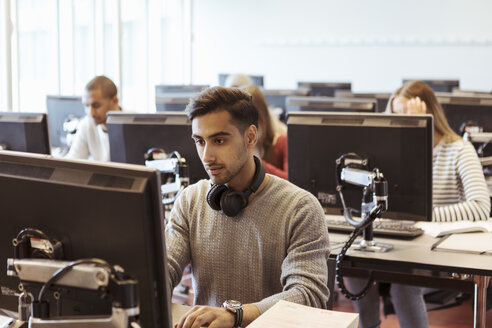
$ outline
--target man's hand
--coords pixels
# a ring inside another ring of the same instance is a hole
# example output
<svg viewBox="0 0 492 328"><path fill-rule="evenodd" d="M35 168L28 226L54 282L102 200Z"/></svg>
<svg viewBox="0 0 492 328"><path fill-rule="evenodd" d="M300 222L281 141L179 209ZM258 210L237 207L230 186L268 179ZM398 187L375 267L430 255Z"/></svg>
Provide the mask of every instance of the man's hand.
<svg viewBox="0 0 492 328"><path fill-rule="evenodd" d="M218 328L232 328L234 324L235 319L234 314L228 311L224 308L205 306L195 306L190 310L180 319L179 323L175 325L175 328L197 328L201 327Z"/></svg>
<svg viewBox="0 0 492 328"><path fill-rule="evenodd" d="M234 314L221 307L199 306L195 306L185 314L175 326L175 328L197 328L201 327L218 328L232 328L234 324L235 320ZM243 319L240 327L244 327L248 325L260 315L258 308L252 304L245 304L243 307Z"/></svg>

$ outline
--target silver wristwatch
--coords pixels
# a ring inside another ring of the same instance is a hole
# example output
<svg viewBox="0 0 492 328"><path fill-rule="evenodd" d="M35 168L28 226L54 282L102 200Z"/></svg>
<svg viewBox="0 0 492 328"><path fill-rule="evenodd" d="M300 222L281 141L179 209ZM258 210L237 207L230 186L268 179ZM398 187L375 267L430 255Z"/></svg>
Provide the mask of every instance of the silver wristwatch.
<svg viewBox="0 0 492 328"><path fill-rule="evenodd" d="M233 328L240 328L241 322L242 324L243 312L243 307L241 303L237 301L233 300L226 300L222 305L225 309L234 314L235 318L235 320Z"/></svg>

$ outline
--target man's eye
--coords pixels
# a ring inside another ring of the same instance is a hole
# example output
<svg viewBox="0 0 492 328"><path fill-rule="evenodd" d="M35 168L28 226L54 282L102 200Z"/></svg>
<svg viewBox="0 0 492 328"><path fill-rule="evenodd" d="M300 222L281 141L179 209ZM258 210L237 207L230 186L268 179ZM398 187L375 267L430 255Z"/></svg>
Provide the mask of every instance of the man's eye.
<svg viewBox="0 0 492 328"><path fill-rule="evenodd" d="M204 143L204 141L200 139L197 139L193 142L195 142L195 144L199 145L203 145Z"/></svg>
<svg viewBox="0 0 492 328"><path fill-rule="evenodd" d="M220 138L216 139L215 138L215 143L218 144L222 144L226 141L224 139Z"/></svg>

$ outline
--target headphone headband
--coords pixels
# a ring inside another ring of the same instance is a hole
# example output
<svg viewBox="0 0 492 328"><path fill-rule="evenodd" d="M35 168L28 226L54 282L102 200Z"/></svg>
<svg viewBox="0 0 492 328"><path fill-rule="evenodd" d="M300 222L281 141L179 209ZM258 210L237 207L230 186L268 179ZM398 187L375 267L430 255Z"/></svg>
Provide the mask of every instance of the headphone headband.
<svg viewBox="0 0 492 328"><path fill-rule="evenodd" d="M255 167L255 171L253 180L251 184L251 185L247 188L251 190L251 194L257 191L264 179L265 175L265 168L260 158L255 155L254 154Z"/></svg>

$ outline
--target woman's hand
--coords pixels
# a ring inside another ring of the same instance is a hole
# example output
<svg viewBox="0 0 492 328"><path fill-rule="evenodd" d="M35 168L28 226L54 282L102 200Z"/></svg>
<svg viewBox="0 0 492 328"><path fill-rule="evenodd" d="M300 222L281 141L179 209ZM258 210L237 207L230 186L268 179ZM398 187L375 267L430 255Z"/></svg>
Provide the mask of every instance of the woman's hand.
<svg viewBox="0 0 492 328"><path fill-rule="evenodd" d="M406 108L406 113L409 114L426 114L427 110L426 103L419 98L418 96L407 101Z"/></svg>

